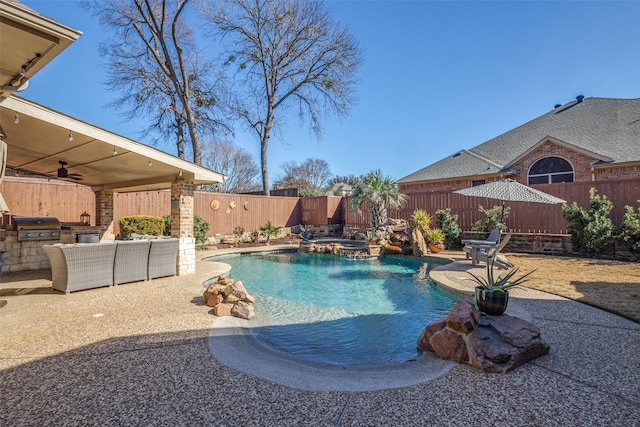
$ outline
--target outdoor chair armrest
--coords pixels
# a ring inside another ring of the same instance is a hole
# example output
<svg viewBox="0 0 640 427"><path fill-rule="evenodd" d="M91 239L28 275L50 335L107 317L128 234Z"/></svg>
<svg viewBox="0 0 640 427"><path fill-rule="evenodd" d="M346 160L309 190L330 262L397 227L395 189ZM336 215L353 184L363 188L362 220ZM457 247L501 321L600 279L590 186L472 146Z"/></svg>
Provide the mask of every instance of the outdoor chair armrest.
<svg viewBox="0 0 640 427"><path fill-rule="evenodd" d="M490 242L479 242L481 241L469 244L466 245L473 247L474 248L485 248L487 249L496 248L500 246L499 244Z"/></svg>
<svg viewBox="0 0 640 427"><path fill-rule="evenodd" d="M480 240L466 239L461 241L464 244L468 244L485 243L495 243L495 242L487 240Z"/></svg>

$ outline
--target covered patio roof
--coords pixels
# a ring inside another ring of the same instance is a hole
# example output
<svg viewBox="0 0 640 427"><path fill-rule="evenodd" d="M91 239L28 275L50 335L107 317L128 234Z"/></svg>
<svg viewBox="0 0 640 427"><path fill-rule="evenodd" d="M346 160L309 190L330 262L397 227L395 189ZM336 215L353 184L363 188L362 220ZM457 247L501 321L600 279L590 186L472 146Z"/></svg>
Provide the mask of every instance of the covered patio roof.
<svg viewBox="0 0 640 427"><path fill-rule="evenodd" d="M225 176L154 148L113 133L14 95L0 102L0 118L6 137L4 141L8 144L7 168L23 172L42 175L57 179L61 161L66 163L68 180L89 186L95 191L106 189L121 192L152 190L170 188L172 182L179 179L193 180L196 185L221 183ZM15 114L19 115L19 123L15 123Z"/></svg>
<svg viewBox="0 0 640 427"><path fill-rule="evenodd" d="M7 96L16 91L24 90L28 85L28 80L72 43L80 37L81 32L70 28L40 14L15 0L0 0L0 96Z"/></svg>

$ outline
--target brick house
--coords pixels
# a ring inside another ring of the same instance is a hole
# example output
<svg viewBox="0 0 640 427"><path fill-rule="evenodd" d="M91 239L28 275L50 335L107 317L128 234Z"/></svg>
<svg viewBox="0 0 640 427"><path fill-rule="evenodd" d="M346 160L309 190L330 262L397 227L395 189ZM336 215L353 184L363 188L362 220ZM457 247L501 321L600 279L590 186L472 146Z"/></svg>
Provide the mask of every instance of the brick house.
<svg viewBox="0 0 640 427"><path fill-rule="evenodd" d="M463 150L404 177L397 181L401 190L407 194L429 191L452 191L497 180L501 178L512 178L526 185L607 181L640 178L640 99L585 98L579 95L575 100L563 105L556 105L553 110L531 121L468 150Z"/></svg>

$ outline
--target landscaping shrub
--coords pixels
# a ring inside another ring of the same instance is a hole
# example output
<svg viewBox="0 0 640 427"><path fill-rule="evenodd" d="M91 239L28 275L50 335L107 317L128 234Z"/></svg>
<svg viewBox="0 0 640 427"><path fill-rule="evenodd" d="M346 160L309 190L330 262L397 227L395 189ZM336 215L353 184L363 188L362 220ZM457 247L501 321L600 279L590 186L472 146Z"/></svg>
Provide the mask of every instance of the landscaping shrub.
<svg viewBox="0 0 640 427"><path fill-rule="evenodd" d="M436 221L439 228L441 229L445 236L444 244L447 249L459 249L463 246L460 238L461 230L457 223L458 215L453 215L450 208L445 209L436 210Z"/></svg>
<svg viewBox="0 0 640 427"><path fill-rule="evenodd" d="M163 234L164 226L164 222L162 217L150 216L144 216L129 216L120 218L118 222L120 230L120 236L126 238L130 237L132 233L147 235L159 236Z"/></svg>
<svg viewBox="0 0 640 427"><path fill-rule="evenodd" d="M612 248L612 240L613 224L608 215L613 208L613 204L605 195L599 196L595 188L590 188L590 210L588 211L580 207L574 202L570 205L564 204L562 208L562 213L565 220L569 222L568 230L570 234L574 250L578 251L581 255L597 256L608 251Z"/></svg>
<svg viewBox="0 0 640 427"><path fill-rule="evenodd" d="M194 215L194 228L193 232L196 244L197 245L204 245L207 241L207 236L210 226L210 224L197 215ZM163 216L164 224L164 236L171 236L171 217L172 216L168 215Z"/></svg>
<svg viewBox="0 0 640 427"><path fill-rule="evenodd" d="M268 244L271 237L277 237L282 229L282 227L273 225L268 220L262 228L261 226L260 230L266 237L267 238L266 243Z"/></svg>
<svg viewBox="0 0 640 427"><path fill-rule="evenodd" d="M485 209L481 204L478 209L486 215L486 219L477 221L472 228L475 232L486 233L487 237L490 231L499 226L503 231L506 230L506 220L510 213L510 207L504 205L504 212L503 210L503 206L494 206L489 209Z"/></svg>
<svg viewBox="0 0 640 427"><path fill-rule="evenodd" d="M420 230L421 234L426 237L430 230L431 216L429 213L422 209L416 209L412 214L411 218L413 223L413 228Z"/></svg>
<svg viewBox="0 0 640 427"><path fill-rule="evenodd" d="M635 254L640 254L640 200L639 202L638 213L635 212L632 206L625 205L625 213L623 217L621 227L622 231L620 236L627 244L631 252Z"/></svg>

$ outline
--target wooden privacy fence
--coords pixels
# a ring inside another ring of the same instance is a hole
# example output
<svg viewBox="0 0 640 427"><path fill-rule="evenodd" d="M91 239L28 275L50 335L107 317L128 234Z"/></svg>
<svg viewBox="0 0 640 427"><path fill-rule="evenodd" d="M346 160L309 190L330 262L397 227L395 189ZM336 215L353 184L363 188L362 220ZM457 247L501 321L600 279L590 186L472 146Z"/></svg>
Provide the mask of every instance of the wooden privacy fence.
<svg viewBox="0 0 640 427"><path fill-rule="evenodd" d="M210 224L209 235L222 234L232 234L235 228L239 227L248 232L257 230L268 221L277 226L291 226L300 224L301 218L301 210L298 198L231 194L222 193L194 192L194 213ZM162 216L171 214L170 195L169 189L164 191L146 192L120 193L114 195L114 216L116 220L125 216L138 215L145 215Z"/></svg>
<svg viewBox="0 0 640 427"><path fill-rule="evenodd" d="M267 221L276 226L290 227L301 224L321 225L342 223L342 197L312 197L306 198L233 194L201 192L194 192L194 213L210 224L209 235L232 233L237 226L248 232L259 230ZM124 216L144 214L148 215L161 216L170 214L170 190L150 192L119 193L114 196L114 216L116 220Z"/></svg>
<svg viewBox="0 0 640 427"><path fill-rule="evenodd" d="M10 214L16 216L43 217L49 216L57 218L60 222L80 222L80 216L84 211L92 215L95 211L95 196L89 187L71 182L66 182L58 180L14 177L7 176L3 178L0 188L2 194L10 209Z"/></svg>
<svg viewBox="0 0 640 427"><path fill-rule="evenodd" d="M475 222L486 217L477 209L480 205L486 208L501 206L502 202L497 200L464 196L447 191L409 193L407 203L400 211L389 211L389 217L409 220L415 209L424 209L433 216L432 226L435 226L435 212L440 209L451 208L452 213L458 215L458 224L464 232L471 230ZM598 194L607 196L614 204L610 217L616 226L620 226L625 204L637 208L640 197L640 179L633 180L537 185L535 188L563 199L570 203L575 202L584 209L589 209L589 190L593 187L598 190ZM512 208L506 222L508 228L520 233L566 234L568 224L562 217L561 204L553 205L518 202L506 202L505 206ZM357 227L369 227L369 217L366 206L361 213L345 210L345 225Z"/></svg>
<svg viewBox="0 0 640 427"><path fill-rule="evenodd" d="M348 211L347 199L338 197L321 197L305 198L194 192L194 212L210 224L210 235L232 233L235 227L240 227L247 231L256 231L268 221L277 226L344 224L365 228L369 226L369 217L366 205L362 212ZM55 180L12 177L5 177L0 185L0 190L10 208L10 214L20 216L50 216L58 218L62 222L79 222L81 214L85 211L94 216L95 208L95 195L88 187L74 183ZM619 226L626 204L637 208L640 197L640 179L629 180L539 185L535 188L589 209L589 188L596 187L600 195L605 195L615 204L610 216L615 225ZM424 209L434 216L437 209L451 208L452 212L458 215L458 223L463 230L469 231L475 222L485 217L478 210L479 204L486 208L502 204L496 200L463 196L446 191L408 194L408 204L402 210L389 212L391 217L409 219L415 209ZM507 220L507 226L518 233L537 233L566 234L567 222L562 218L561 205L508 202L511 212ZM114 232L118 233L117 220L123 216L136 215L150 215L161 216L170 214L170 190L114 194ZM216 199L219 206L215 211L211 205Z"/></svg>

